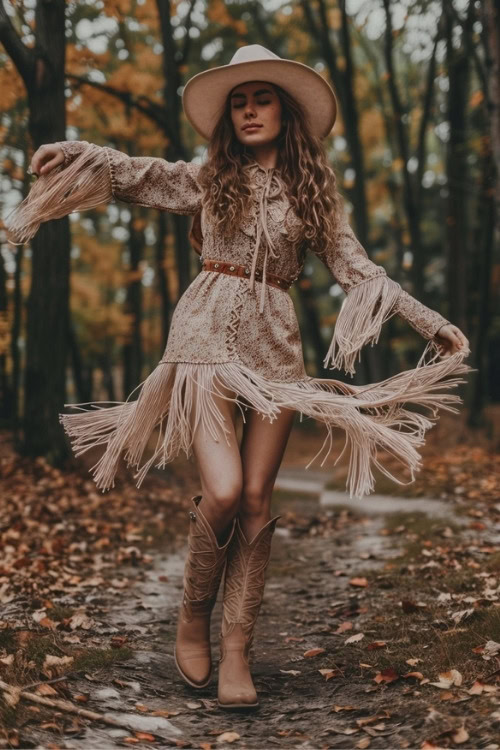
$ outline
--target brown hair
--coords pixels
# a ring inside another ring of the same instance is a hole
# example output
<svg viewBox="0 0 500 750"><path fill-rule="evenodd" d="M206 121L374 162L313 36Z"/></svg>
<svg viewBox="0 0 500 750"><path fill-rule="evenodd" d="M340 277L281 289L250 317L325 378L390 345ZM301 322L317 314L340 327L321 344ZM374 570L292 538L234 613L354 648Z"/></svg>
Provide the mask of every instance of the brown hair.
<svg viewBox="0 0 500 750"><path fill-rule="evenodd" d="M335 172L329 165L321 139L311 133L305 113L295 98L276 84L272 84L281 102L283 127L278 138L278 165L287 190L291 206L301 221L299 232L289 238L298 245L305 241L311 250L323 251L330 240L342 209L342 197L338 191ZM251 191L242 166L253 159L251 151L235 137L230 112L231 101L228 95L223 111L215 127L208 145L208 159L199 170L198 181L204 192L204 208L213 218L218 229L225 235L234 229L249 209Z"/></svg>

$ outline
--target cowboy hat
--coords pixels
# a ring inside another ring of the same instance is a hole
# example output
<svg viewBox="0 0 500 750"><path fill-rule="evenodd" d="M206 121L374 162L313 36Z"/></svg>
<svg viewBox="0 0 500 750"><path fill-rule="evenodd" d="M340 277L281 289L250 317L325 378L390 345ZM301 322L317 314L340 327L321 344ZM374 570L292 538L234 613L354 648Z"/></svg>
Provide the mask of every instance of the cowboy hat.
<svg viewBox="0 0 500 750"><path fill-rule="evenodd" d="M229 92L237 85L251 81L264 81L278 85L293 96L302 107L308 119L311 130L314 135L324 138L330 133L336 118L337 104L335 94L326 80L310 67L302 63L281 58L260 44L244 45L237 50L228 64L206 70L195 75L186 83L182 95L183 108L187 118L196 131L209 141L214 128L223 111Z"/></svg>

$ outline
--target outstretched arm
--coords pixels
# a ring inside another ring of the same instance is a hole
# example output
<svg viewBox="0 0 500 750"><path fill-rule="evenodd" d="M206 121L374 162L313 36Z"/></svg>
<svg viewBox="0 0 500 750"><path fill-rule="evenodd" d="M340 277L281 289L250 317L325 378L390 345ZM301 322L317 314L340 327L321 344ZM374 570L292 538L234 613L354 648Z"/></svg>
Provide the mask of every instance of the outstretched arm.
<svg viewBox="0 0 500 750"><path fill-rule="evenodd" d="M372 262L350 226L344 210L331 242L324 251L316 253L329 269L336 280L347 294L337 320L330 348L324 360L325 368L331 358L332 368L343 368L353 376L355 370L354 365L362 347L368 343L374 344L378 341L382 324L393 315L397 313L426 339L436 339L436 345L443 335L448 338L447 328L456 329L442 315L424 305L402 289L400 285L388 277L384 268ZM457 328L465 346L467 341Z"/></svg>
<svg viewBox="0 0 500 750"><path fill-rule="evenodd" d="M96 147L102 149L107 160L109 171L110 188L113 198L143 206L156 208L180 214L193 215L200 209L201 191L196 180L200 165L182 160L170 162L158 157L131 157L121 151L108 147ZM90 146L94 145L84 141L63 141L56 144L62 149L64 157L63 167L67 167Z"/></svg>
<svg viewBox="0 0 500 750"><path fill-rule="evenodd" d="M40 147L32 158L31 168L34 173L40 175L27 197L6 219L7 238L15 244L26 242L34 236L41 222L61 217L73 212L91 208L113 199L182 214L194 215L201 207L201 190L196 179L200 166L183 160L171 162L155 157L131 157L115 149L100 146L84 141L62 141Z"/></svg>

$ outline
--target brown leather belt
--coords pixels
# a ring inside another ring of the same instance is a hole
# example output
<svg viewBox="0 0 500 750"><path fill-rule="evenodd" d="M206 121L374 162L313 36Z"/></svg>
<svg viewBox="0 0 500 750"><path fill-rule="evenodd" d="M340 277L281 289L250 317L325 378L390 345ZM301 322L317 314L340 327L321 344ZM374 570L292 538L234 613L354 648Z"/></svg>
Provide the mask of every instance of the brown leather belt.
<svg viewBox="0 0 500 750"><path fill-rule="evenodd" d="M204 259L202 267L203 270L215 271L220 273L224 273L229 275L250 278L250 268L237 264L210 259ZM279 289L286 290L292 285L293 281L288 280L266 271L266 282ZM255 278L258 281L262 281L262 269L256 269Z"/></svg>

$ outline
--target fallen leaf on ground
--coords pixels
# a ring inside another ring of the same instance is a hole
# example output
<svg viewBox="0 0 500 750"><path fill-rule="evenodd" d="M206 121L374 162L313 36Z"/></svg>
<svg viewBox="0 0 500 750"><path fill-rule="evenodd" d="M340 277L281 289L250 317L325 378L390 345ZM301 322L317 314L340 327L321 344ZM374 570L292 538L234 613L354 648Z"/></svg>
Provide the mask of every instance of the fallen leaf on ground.
<svg viewBox="0 0 500 750"><path fill-rule="evenodd" d="M337 634L350 630L353 628L353 623L348 621L347 621L340 624L335 632Z"/></svg>
<svg viewBox="0 0 500 750"><path fill-rule="evenodd" d="M467 692L472 695L478 695L484 692L493 693L497 691L497 686L484 683L477 679Z"/></svg>
<svg viewBox="0 0 500 750"><path fill-rule="evenodd" d="M336 669L319 669L318 671L325 677L326 681L327 681L332 678L339 675L339 671Z"/></svg>
<svg viewBox="0 0 500 750"><path fill-rule="evenodd" d="M20 699L21 691L20 687L11 686L3 691L3 696L5 703L9 706L13 708L17 705Z"/></svg>
<svg viewBox="0 0 500 750"><path fill-rule="evenodd" d="M466 729L462 726L451 735L452 737L453 742L458 743L462 743L468 740L469 738L469 734Z"/></svg>
<svg viewBox="0 0 500 750"><path fill-rule="evenodd" d="M366 578L364 577L355 577L349 580L349 584L353 586L363 587L367 587L368 586L368 582Z"/></svg>
<svg viewBox="0 0 500 750"><path fill-rule="evenodd" d="M356 643L363 639L364 638L364 634L363 633L359 633L352 636L351 636L344 641L344 644L349 644Z"/></svg>
<svg viewBox="0 0 500 750"><path fill-rule="evenodd" d="M388 683L396 680L400 677L393 668L389 668L384 670L377 673L374 678L373 678L375 682L380 683Z"/></svg>
<svg viewBox="0 0 500 750"><path fill-rule="evenodd" d="M232 731L228 731L223 733L218 736L217 741L219 743L226 742L231 743L239 739L240 739L240 735L236 732Z"/></svg>
<svg viewBox="0 0 500 750"><path fill-rule="evenodd" d="M324 653L326 652L326 649L322 648L313 648L303 653L304 658L311 658Z"/></svg>
<svg viewBox="0 0 500 750"><path fill-rule="evenodd" d="M85 630L89 630L94 624L94 619L90 618L83 612L78 612L68 619L68 623L72 631L78 628L81 628Z"/></svg>
<svg viewBox="0 0 500 750"><path fill-rule="evenodd" d="M45 683L41 683L43 684L38 685L36 689L36 693L40 694L38 695L51 696L58 695L57 691L50 685Z"/></svg>
<svg viewBox="0 0 500 750"><path fill-rule="evenodd" d="M44 669L51 668L49 667L63 668L69 666L73 661L73 657L69 656L58 657L50 654L46 654L43 665Z"/></svg>
<svg viewBox="0 0 500 750"><path fill-rule="evenodd" d="M439 682L430 682L430 684L442 689L447 689L454 685L460 686L462 683L462 675L458 670L452 669L446 672L439 673Z"/></svg>

